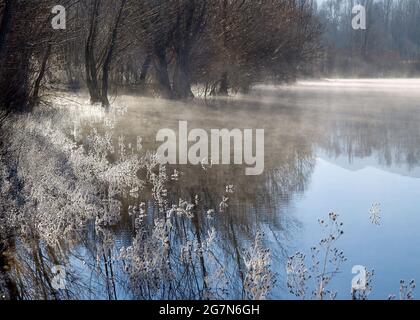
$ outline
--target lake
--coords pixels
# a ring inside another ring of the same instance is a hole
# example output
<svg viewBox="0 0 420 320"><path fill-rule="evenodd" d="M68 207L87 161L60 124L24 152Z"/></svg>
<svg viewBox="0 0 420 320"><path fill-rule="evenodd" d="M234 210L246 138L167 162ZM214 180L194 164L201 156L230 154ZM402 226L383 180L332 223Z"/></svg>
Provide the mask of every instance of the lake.
<svg viewBox="0 0 420 320"><path fill-rule="evenodd" d="M265 129L265 172L258 176L246 176L243 165L198 166L182 165L168 168L168 173L179 172L168 184L168 201L200 201L200 211L190 223L181 223L177 227L200 243L205 235L214 228L216 235L213 253L217 262L211 264L201 257L194 278L201 279L218 272L217 264L223 266L231 281L227 286L227 292L219 292L211 297L243 298L239 284L243 280L245 248L251 246L258 231L262 232L264 246L270 250L271 264L276 280L268 299L297 299L288 291L286 266L288 257L299 251L306 254L306 263L310 265L311 247L316 245L324 235L318 219L327 219L330 212L338 213L344 233L334 244L346 256L327 288L336 292L338 299L351 299L352 266L361 265L374 272L369 298L386 299L392 294L399 295L400 280L420 279L420 166L420 79L357 79L328 79L320 81L301 81L289 86L258 85L247 95L196 100L189 102L171 101L125 95L116 99L115 103L128 109L115 120L114 137L124 136L125 142L134 145L141 136L142 152L156 150L156 133L165 127L177 131L179 121L188 121L189 128L216 129ZM103 238L97 237L90 227L73 246L62 245L61 254L66 257L67 282L75 284L70 295L81 298L124 299L157 298L132 289L139 283L128 279L118 255L121 248L132 245L134 233L133 221L127 213L129 204L128 199L122 219L116 226L108 230L109 256L98 254ZM156 205L150 200L154 191L147 185L141 199L146 202L147 220L156 215ZM185 285L183 298L194 299L198 297L196 291ZM207 222L206 213L215 209L215 214ZM180 275L180 287L190 281ZM181 245L182 240L173 238L173 246ZM229 198L223 211L221 207L224 197ZM181 267L172 272L187 272ZM312 284L308 280L308 296ZM40 244L41 251L49 251ZM25 288L30 296L31 288ZM20 250L18 245L12 250ZM43 253L51 258L52 254Z"/></svg>

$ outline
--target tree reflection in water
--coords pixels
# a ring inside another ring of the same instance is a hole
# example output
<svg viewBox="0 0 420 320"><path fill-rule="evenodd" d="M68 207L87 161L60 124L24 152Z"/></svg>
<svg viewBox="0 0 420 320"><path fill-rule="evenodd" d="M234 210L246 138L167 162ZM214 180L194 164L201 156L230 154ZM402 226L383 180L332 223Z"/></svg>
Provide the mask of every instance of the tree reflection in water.
<svg viewBox="0 0 420 320"><path fill-rule="evenodd" d="M414 105L410 99L389 98L383 106L378 106L378 93L363 93L355 97L347 92L315 92L309 89L259 87L249 96L186 104L144 98L122 97L117 104L128 106L126 110L117 109L106 115L96 112L79 112L83 106L72 106L63 99L56 102L59 112L43 111L24 121L18 119L8 129L11 143L2 159L1 212L0 287L5 298L16 299L244 299L252 297L280 298L279 289L270 295L270 285L265 280L286 266L288 247L293 244L293 234L299 230L299 222L292 216L288 204L305 191L311 177L319 149L336 158L344 154L349 158L375 157L385 165L406 164L412 169L419 164L419 127ZM177 128L178 120L188 120L190 128L264 128L266 133L265 172L260 176L245 176L242 166L215 166L204 169L200 166L159 166L150 151L156 149L155 134L160 128ZM66 266L66 290L54 291L52 267L58 265ZM142 137L143 150L139 151L135 147L138 135ZM19 154L19 163L10 163L11 154ZM223 211L219 204L228 197ZM270 256L263 254L265 248L270 249ZM261 231L265 236L254 242ZM21 145L20 139L29 139Z"/></svg>

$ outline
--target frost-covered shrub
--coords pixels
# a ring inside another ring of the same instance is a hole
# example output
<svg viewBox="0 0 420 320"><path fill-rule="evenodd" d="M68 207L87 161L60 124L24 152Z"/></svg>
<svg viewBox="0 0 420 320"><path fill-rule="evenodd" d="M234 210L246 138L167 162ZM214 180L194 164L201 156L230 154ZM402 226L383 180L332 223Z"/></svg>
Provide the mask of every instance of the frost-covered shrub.
<svg viewBox="0 0 420 320"><path fill-rule="evenodd" d="M414 279L407 283L405 280L400 280L400 284L399 297L400 300L414 300L414 290L416 287L416 283ZM388 300L394 300L396 299L396 295L392 294L393 295L389 295Z"/></svg>
<svg viewBox="0 0 420 320"><path fill-rule="evenodd" d="M225 270L219 265L213 252L216 233L215 228L210 228L204 238L199 237L194 233L190 231L195 219L197 203L192 203L178 198L178 204L169 205L166 187L167 177L165 168L153 161L153 156L151 161L147 162L148 181L152 184L153 195L160 215L152 220L151 224L147 221L148 217L144 203L131 207L131 214L135 221L136 233L132 245L121 249L120 256L123 262L125 271L128 275L136 297L145 299L204 298L219 298L225 294L225 287L226 279ZM188 225L187 229L179 228L180 224Z"/></svg>
<svg viewBox="0 0 420 320"><path fill-rule="evenodd" d="M91 132L84 143L75 140L71 133L71 129L82 127L83 121L89 122L89 115L85 119L69 104L67 110L54 110L41 106L32 114L12 117L5 127L9 134L4 154L8 156L2 158L1 201L7 225L19 231L22 236L31 237L38 236L52 246L57 245L60 240L72 238L92 220L99 225L111 225L120 220L121 200L125 195L126 190L143 187L143 183L136 175L140 164L139 157L134 155L112 162L108 158L113 152L111 137L112 133L108 126L106 132L101 135L93 125L100 119L96 118L91 123ZM111 115L101 114L100 120L105 123L112 122L112 110ZM71 116L78 113L76 119Z"/></svg>
<svg viewBox="0 0 420 320"><path fill-rule="evenodd" d="M339 271L341 265L347 260L343 252L334 246L338 240L344 233L342 229L343 224L339 219L339 215L333 212L328 215L328 220L319 219L319 223L325 232L325 236L321 239L317 245L312 247L309 264L304 253L298 252L289 258L287 264L287 285L290 293L301 298L306 298L309 289L310 298L315 299L335 299L336 293L327 287ZM312 281L314 285L309 286L308 280Z"/></svg>
<svg viewBox="0 0 420 320"><path fill-rule="evenodd" d="M262 241L263 237L262 233L258 232L253 243L252 247L247 250L244 258L246 270L244 283L244 287L246 298L253 300L261 300L266 299L274 284L274 275L270 268L271 259L270 258L270 251L264 248Z"/></svg>
<svg viewBox="0 0 420 320"><path fill-rule="evenodd" d="M264 249L260 232L246 255L238 273L234 276L220 253L221 249L215 223L219 214L228 214L228 197L222 196L219 208L209 208L200 203L199 195L181 196L169 192L171 183L179 182L180 172L160 164L156 155L151 152L143 153L140 136L134 148L122 135L117 137L114 130L117 120L127 109L113 106L107 113L99 107L76 103L65 98L53 100L54 108L45 105L37 107L32 114L12 116L3 128L7 138L0 159L0 235L12 234L19 244L14 257L15 270L9 273L21 282L26 291L20 295L29 298L62 298L51 288L52 266L58 263L68 264L78 242L91 242L90 262L79 253L72 257L82 262L97 279L95 290L104 289L106 298L117 298L116 289L118 285L136 298L149 299L208 299L241 298L244 291L247 299L265 299L274 283L269 263L269 252ZM125 218L132 218L134 230L133 238L123 245L117 245L113 230ZM78 292L89 292L90 288L85 288L82 279L74 280L64 297L77 297ZM17 269L30 276L22 280ZM233 286L240 293L234 296ZM230 188L225 192L232 194L234 189ZM244 269L244 278L238 275ZM242 279L243 289L238 286Z"/></svg>
<svg viewBox="0 0 420 320"><path fill-rule="evenodd" d="M366 268L366 272L365 285L360 287L361 288L352 288L351 292L352 300L367 300L369 296L372 291L372 285L374 274L374 270L367 270ZM359 279L357 283L357 286L361 284Z"/></svg>
<svg viewBox="0 0 420 320"><path fill-rule="evenodd" d="M138 288L139 292L135 292L135 294L142 295L141 289L147 288L148 292L147 294L149 298L154 297L156 293L160 292L162 285L171 282L173 276L169 263L169 251L170 249L169 234L171 226L170 222L159 219L154 222L154 227L150 236L141 231L137 235L133 240L133 244L130 247L121 249L120 257L124 260L125 266L125 270L129 275L131 280L134 284L133 288Z"/></svg>

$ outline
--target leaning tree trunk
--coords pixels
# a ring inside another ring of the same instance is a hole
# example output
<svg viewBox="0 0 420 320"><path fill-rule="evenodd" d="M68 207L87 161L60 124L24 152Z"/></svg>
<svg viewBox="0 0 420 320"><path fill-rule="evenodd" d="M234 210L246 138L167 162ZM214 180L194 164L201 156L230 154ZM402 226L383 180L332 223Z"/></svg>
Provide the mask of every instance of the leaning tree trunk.
<svg viewBox="0 0 420 320"><path fill-rule="evenodd" d="M173 93L170 82L169 78L168 69L168 65L166 57L166 48L159 46L157 46L154 51L155 55L155 60L154 62L157 80L160 91L164 98L171 99L173 98Z"/></svg>
<svg viewBox="0 0 420 320"><path fill-rule="evenodd" d="M229 32L228 23L227 18L228 20L228 0L222 0L222 20L221 24L222 28L222 33L223 47L225 52L229 52L227 49L229 45L228 36ZM228 73L226 70L226 66L224 66L224 70L219 81L217 83L212 93L212 95L228 96L228 90L229 86ZM227 59L229 56L227 54Z"/></svg>
<svg viewBox="0 0 420 320"><path fill-rule="evenodd" d="M142 65L140 70L140 74L139 75L137 71L135 74L135 83L138 88L139 92L142 93L146 92L146 81L150 68L152 65L153 59L153 55L152 53L148 53Z"/></svg>
<svg viewBox="0 0 420 320"><path fill-rule="evenodd" d="M85 60L86 78L86 82L90 95L90 99L92 104L100 102L100 94L98 82L98 78L96 66L96 62L94 57L92 45L88 44L87 43L85 51Z"/></svg>
<svg viewBox="0 0 420 320"><path fill-rule="evenodd" d="M43 57L38 75L35 81L33 90L32 95L30 101L30 107L32 107L38 102L39 98L39 93L41 85L41 83L45 75L48 60L50 56L52 45L50 42L47 47L46 51Z"/></svg>
<svg viewBox="0 0 420 320"><path fill-rule="evenodd" d="M113 55L115 49L118 32L119 26L121 21L122 15L123 10L127 0L122 0L115 22L110 39L107 52L105 60L102 67L102 80L101 101L103 107L108 108L110 105L108 97L109 81L109 74L112 61Z"/></svg>

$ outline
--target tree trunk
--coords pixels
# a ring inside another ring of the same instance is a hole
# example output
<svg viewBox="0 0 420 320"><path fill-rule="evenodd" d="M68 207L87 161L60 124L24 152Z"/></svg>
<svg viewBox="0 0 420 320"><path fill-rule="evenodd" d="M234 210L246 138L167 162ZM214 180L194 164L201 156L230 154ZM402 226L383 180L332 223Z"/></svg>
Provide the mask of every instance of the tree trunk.
<svg viewBox="0 0 420 320"><path fill-rule="evenodd" d="M51 51L51 47L52 47L51 43L49 43L43 58L39 72L34 84L33 92L31 97L30 106L31 107L33 107L37 102L39 98L39 94L41 83L45 75L47 64Z"/></svg>
<svg viewBox="0 0 420 320"><path fill-rule="evenodd" d="M85 61L86 81L90 96L92 104L100 102L101 98L99 90L96 61L94 54L94 46L96 38L97 32L98 17L99 13L100 4L100 0L95 0L92 6L92 10L90 20L89 34L86 42L85 49Z"/></svg>
<svg viewBox="0 0 420 320"><path fill-rule="evenodd" d="M209 93L213 96L228 96L228 88L229 84L228 79L228 74L227 72L223 72L223 73L220 80L216 82L216 83L212 89L211 93Z"/></svg>
<svg viewBox="0 0 420 320"><path fill-rule="evenodd" d="M171 99L173 98L173 94L169 78L168 70L168 66L166 58L166 48L157 46L154 51L155 55L155 60L154 62L159 89L164 98Z"/></svg>
<svg viewBox="0 0 420 320"><path fill-rule="evenodd" d="M228 94L228 76L227 72L224 72L222 75L221 79L220 86L218 94L220 95L227 96Z"/></svg>
<svg viewBox="0 0 420 320"><path fill-rule="evenodd" d="M174 74L173 86L174 92L176 97L180 99L189 99L194 98L194 96L191 89L190 76L187 54L180 53L177 58L177 65Z"/></svg>
<svg viewBox="0 0 420 320"><path fill-rule="evenodd" d="M141 86L142 85L144 85L146 80L147 75L152 63L152 58L153 58L152 54L148 54L142 66L140 76L139 78Z"/></svg>
<svg viewBox="0 0 420 320"><path fill-rule="evenodd" d="M7 73L8 68L6 68L7 58L7 47L6 45L8 36L12 28L13 20L13 9L14 0L5 0L5 4L3 10L3 14L0 26L0 89L2 92L0 96L0 110L3 111L1 115L3 119L10 111L10 102L8 96L9 89L12 84L9 77Z"/></svg>
<svg viewBox="0 0 420 320"><path fill-rule="evenodd" d="M3 9L3 14L0 26L0 64L2 64L5 56L6 48L6 44L7 36L10 31L12 26L13 16L13 9L12 5L14 0L5 0L5 5ZM1 72L1 67L0 70Z"/></svg>
<svg viewBox="0 0 420 320"><path fill-rule="evenodd" d="M121 21L122 15L123 10L126 2L126 0L122 0L115 22L110 39L106 56L105 60L102 67L102 80L101 101L103 107L108 108L110 105L108 98L109 80L109 74L112 61L113 55L115 49L119 26Z"/></svg>
<svg viewBox="0 0 420 320"><path fill-rule="evenodd" d="M228 28L227 24L228 14L228 2L227 0L223 0L222 7L222 22L223 42L223 46L225 51L229 51L227 49L229 45L227 36L229 31ZM229 84L228 79L228 72L225 70L222 74L220 81L220 84L218 90L214 93L217 95L224 96L228 96L228 88Z"/></svg>

